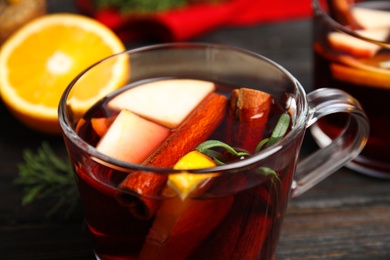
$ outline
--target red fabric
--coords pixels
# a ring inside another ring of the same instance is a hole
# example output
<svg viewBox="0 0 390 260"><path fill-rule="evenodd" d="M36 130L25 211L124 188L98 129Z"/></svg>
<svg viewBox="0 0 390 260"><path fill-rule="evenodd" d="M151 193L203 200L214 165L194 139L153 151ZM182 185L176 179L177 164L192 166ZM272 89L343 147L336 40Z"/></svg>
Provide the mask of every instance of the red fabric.
<svg viewBox="0 0 390 260"><path fill-rule="evenodd" d="M221 26L243 26L257 24L263 22L273 22L290 19L308 17L312 14L311 0L232 0L219 4L195 4L183 9L172 10L147 16L125 15L121 15L115 10L95 10L89 0L76 0L81 11L105 24L112 29L124 40L130 40L142 37L154 37L160 40L167 41L184 41L195 37Z"/></svg>

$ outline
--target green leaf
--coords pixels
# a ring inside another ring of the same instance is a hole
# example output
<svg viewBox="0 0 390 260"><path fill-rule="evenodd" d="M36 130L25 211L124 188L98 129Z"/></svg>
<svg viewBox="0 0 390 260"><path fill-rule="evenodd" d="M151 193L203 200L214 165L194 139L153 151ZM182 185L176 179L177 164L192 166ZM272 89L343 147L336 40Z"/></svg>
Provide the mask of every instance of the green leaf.
<svg viewBox="0 0 390 260"><path fill-rule="evenodd" d="M35 198L42 190L44 187L44 185L39 185L31 187L27 189L26 190L26 194L23 198L22 203L22 205L26 205L32 202Z"/></svg>
<svg viewBox="0 0 390 260"><path fill-rule="evenodd" d="M290 122L290 116L286 113L281 115L276 126L275 127L267 144L266 143L266 147L272 146L284 137L288 129Z"/></svg>
<svg viewBox="0 0 390 260"><path fill-rule="evenodd" d="M249 152L243 149L239 148L234 148L227 144L221 141L217 140L207 140L199 145L196 150L210 157L215 161L217 165L222 165L227 159L222 153L212 150L216 148L221 148L225 150L238 158L253 156ZM255 153L260 151L264 146L268 147L276 143L284 137L287 132L288 128L290 124L290 116L286 113L281 115L270 137L262 140L258 144L255 149ZM265 167L261 167L257 169L257 173L266 176L271 176L275 179L280 180L276 171L270 168Z"/></svg>
<svg viewBox="0 0 390 260"><path fill-rule="evenodd" d="M239 151L235 150L234 148L223 142L218 140L207 140L199 145L196 149L198 151L207 155L210 151L209 150L213 148L221 148L225 150L238 158L240 158L244 156L249 156L251 155L249 152L242 149Z"/></svg>
<svg viewBox="0 0 390 260"><path fill-rule="evenodd" d="M262 147L268 143L269 139L270 138L266 138L262 140L261 140L257 146L256 147L254 152L256 153L260 151Z"/></svg>

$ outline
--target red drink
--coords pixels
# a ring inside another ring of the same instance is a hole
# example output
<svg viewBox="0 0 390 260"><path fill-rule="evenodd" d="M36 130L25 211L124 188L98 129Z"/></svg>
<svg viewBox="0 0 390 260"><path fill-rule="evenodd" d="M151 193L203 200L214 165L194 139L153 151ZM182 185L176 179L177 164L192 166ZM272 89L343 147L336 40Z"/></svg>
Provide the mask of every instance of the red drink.
<svg viewBox="0 0 390 260"><path fill-rule="evenodd" d="M352 22L344 22L344 26L354 30L357 34L374 36L379 41L369 44L367 39L356 41L357 36L351 36L346 32L342 32L323 15L315 16L314 47L315 69L314 86L318 88L325 87L340 88L353 96L360 102L370 121L370 135L367 144L362 152L348 167L367 174L386 178L390 178L390 139L388 133L390 133L390 114L387 108L390 97L390 25L390 3L386 1L359 1L355 6L351 6L349 10L358 25ZM318 125L327 135L333 139L341 132L347 118L336 115L319 121ZM339 1L328 1L329 9L335 20L342 21L340 12L331 8ZM365 24L365 20L383 22L388 25ZM369 17L373 13L377 18ZM316 138L322 138L315 133Z"/></svg>
<svg viewBox="0 0 390 260"><path fill-rule="evenodd" d="M241 169L235 169L235 173L220 175L214 177L202 187L189 194L184 200L166 184L159 194L153 197L142 197L136 193L127 193L118 189L130 173L109 167L97 160L86 155L71 143L66 143L77 174L77 182L89 228L92 234L97 255L102 259L179 259L187 258L192 259L273 259L278 239L295 167L295 155L300 145L300 138L276 156L271 156L259 164L254 163ZM110 109L106 104L121 93L116 93L100 101L86 113L77 129L78 136L95 147L102 137L94 130L91 118L113 118L119 113ZM273 98L271 107L263 137L269 137L283 111L280 104ZM227 127L237 127L228 123L228 111L224 119L208 139L220 140L233 146L237 146L227 133ZM148 205L158 205L158 209L150 215L144 215L143 206L130 204L126 201L146 201ZM216 83L216 92L230 98L232 87ZM259 167L266 167L275 171L278 176L259 174ZM139 212L134 215L134 207L142 207L135 209ZM154 175L150 171L143 175ZM128 149L137 149L135 146ZM172 133L177 129L171 129Z"/></svg>
<svg viewBox="0 0 390 260"><path fill-rule="evenodd" d="M274 259L282 222L290 195L298 196L343 165L363 148L368 134L368 120L355 99L341 91L333 89L323 89L306 95L301 85L283 68L260 55L228 46L192 44L163 44L129 51L108 58L92 66L77 77L65 91L59 106L59 120L68 152L74 167L87 222L95 243L96 256L100 259ZM295 171L305 130L319 118L328 114L328 110L351 114L353 123L338 141L304 159ZM104 81L96 81L96 75L103 75Z"/></svg>

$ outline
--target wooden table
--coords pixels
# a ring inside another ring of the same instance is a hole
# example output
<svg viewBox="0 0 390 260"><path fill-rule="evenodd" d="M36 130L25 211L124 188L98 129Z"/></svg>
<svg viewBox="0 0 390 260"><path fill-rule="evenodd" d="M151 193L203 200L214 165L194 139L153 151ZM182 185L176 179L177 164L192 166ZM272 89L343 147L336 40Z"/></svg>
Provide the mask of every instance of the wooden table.
<svg viewBox="0 0 390 260"><path fill-rule="evenodd" d="M277 254L277 259L390 259L390 181L371 178L343 168L321 183L298 198L292 200L288 209ZM88 233L79 208L65 221L59 214L51 219L45 217L50 205L48 201L21 207L22 189L12 184L18 173L18 165L22 160L23 149L36 149L44 139L48 141L59 154L64 154L63 140L59 137L51 137L33 132L18 123L0 103L0 259L94 259ZM310 91L312 67L311 52L311 24L309 20L296 20L272 24L262 24L244 28L222 28L194 40L198 42L207 42L229 44L257 52L274 60L286 68ZM49 1L49 12L61 11L74 12L74 8L63 1ZM304 151L310 151L315 147L308 134L304 144ZM129 49L145 43L130 43Z"/></svg>

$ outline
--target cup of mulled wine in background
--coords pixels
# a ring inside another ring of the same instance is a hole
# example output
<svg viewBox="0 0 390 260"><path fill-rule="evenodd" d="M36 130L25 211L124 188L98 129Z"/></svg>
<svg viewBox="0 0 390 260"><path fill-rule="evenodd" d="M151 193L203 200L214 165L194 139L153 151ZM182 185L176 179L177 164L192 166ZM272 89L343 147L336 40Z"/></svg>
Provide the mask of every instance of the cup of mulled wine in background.
<svg viewBox="0 0 390 260"><path fill-rule="evenodd" d="M314 52L314 87L318 88L325 87L331 87L344 90L359 100L370 121L370 135L366 146L359 156L346 166L367 175L390 179L390 111L387 107L390 99L390 2L386 0L368 1L329 0L325 1L313 0L314 12L313 44ZM310 129L319 146L324 146L336 138L342 131L347 120L345 116L336 115L322 119Z"/></svg>
<svg viewBox="0 0 390 260"><path fill-rule="evenodd" d="M73 80L64 93L59 106L59 119L65 142L74 170L86 220L95 245L96 256L100 259L274 259L283 220L289 199L300 195L352 159L363 149L369 132L368 121L358 102L345 92L335 89L319 89L307 95L298 81L281 66L258 54L229 46L202 44L177 43L151 46L133 50L109 57L91 66ZM302 160L298 161L301 146L306 129L323 117L335 113L343 113L349 117L349 123L339 138ZM83 89L92 87L96 90L87 93ZM95 75L105 79L97 81Z"/></svg>

